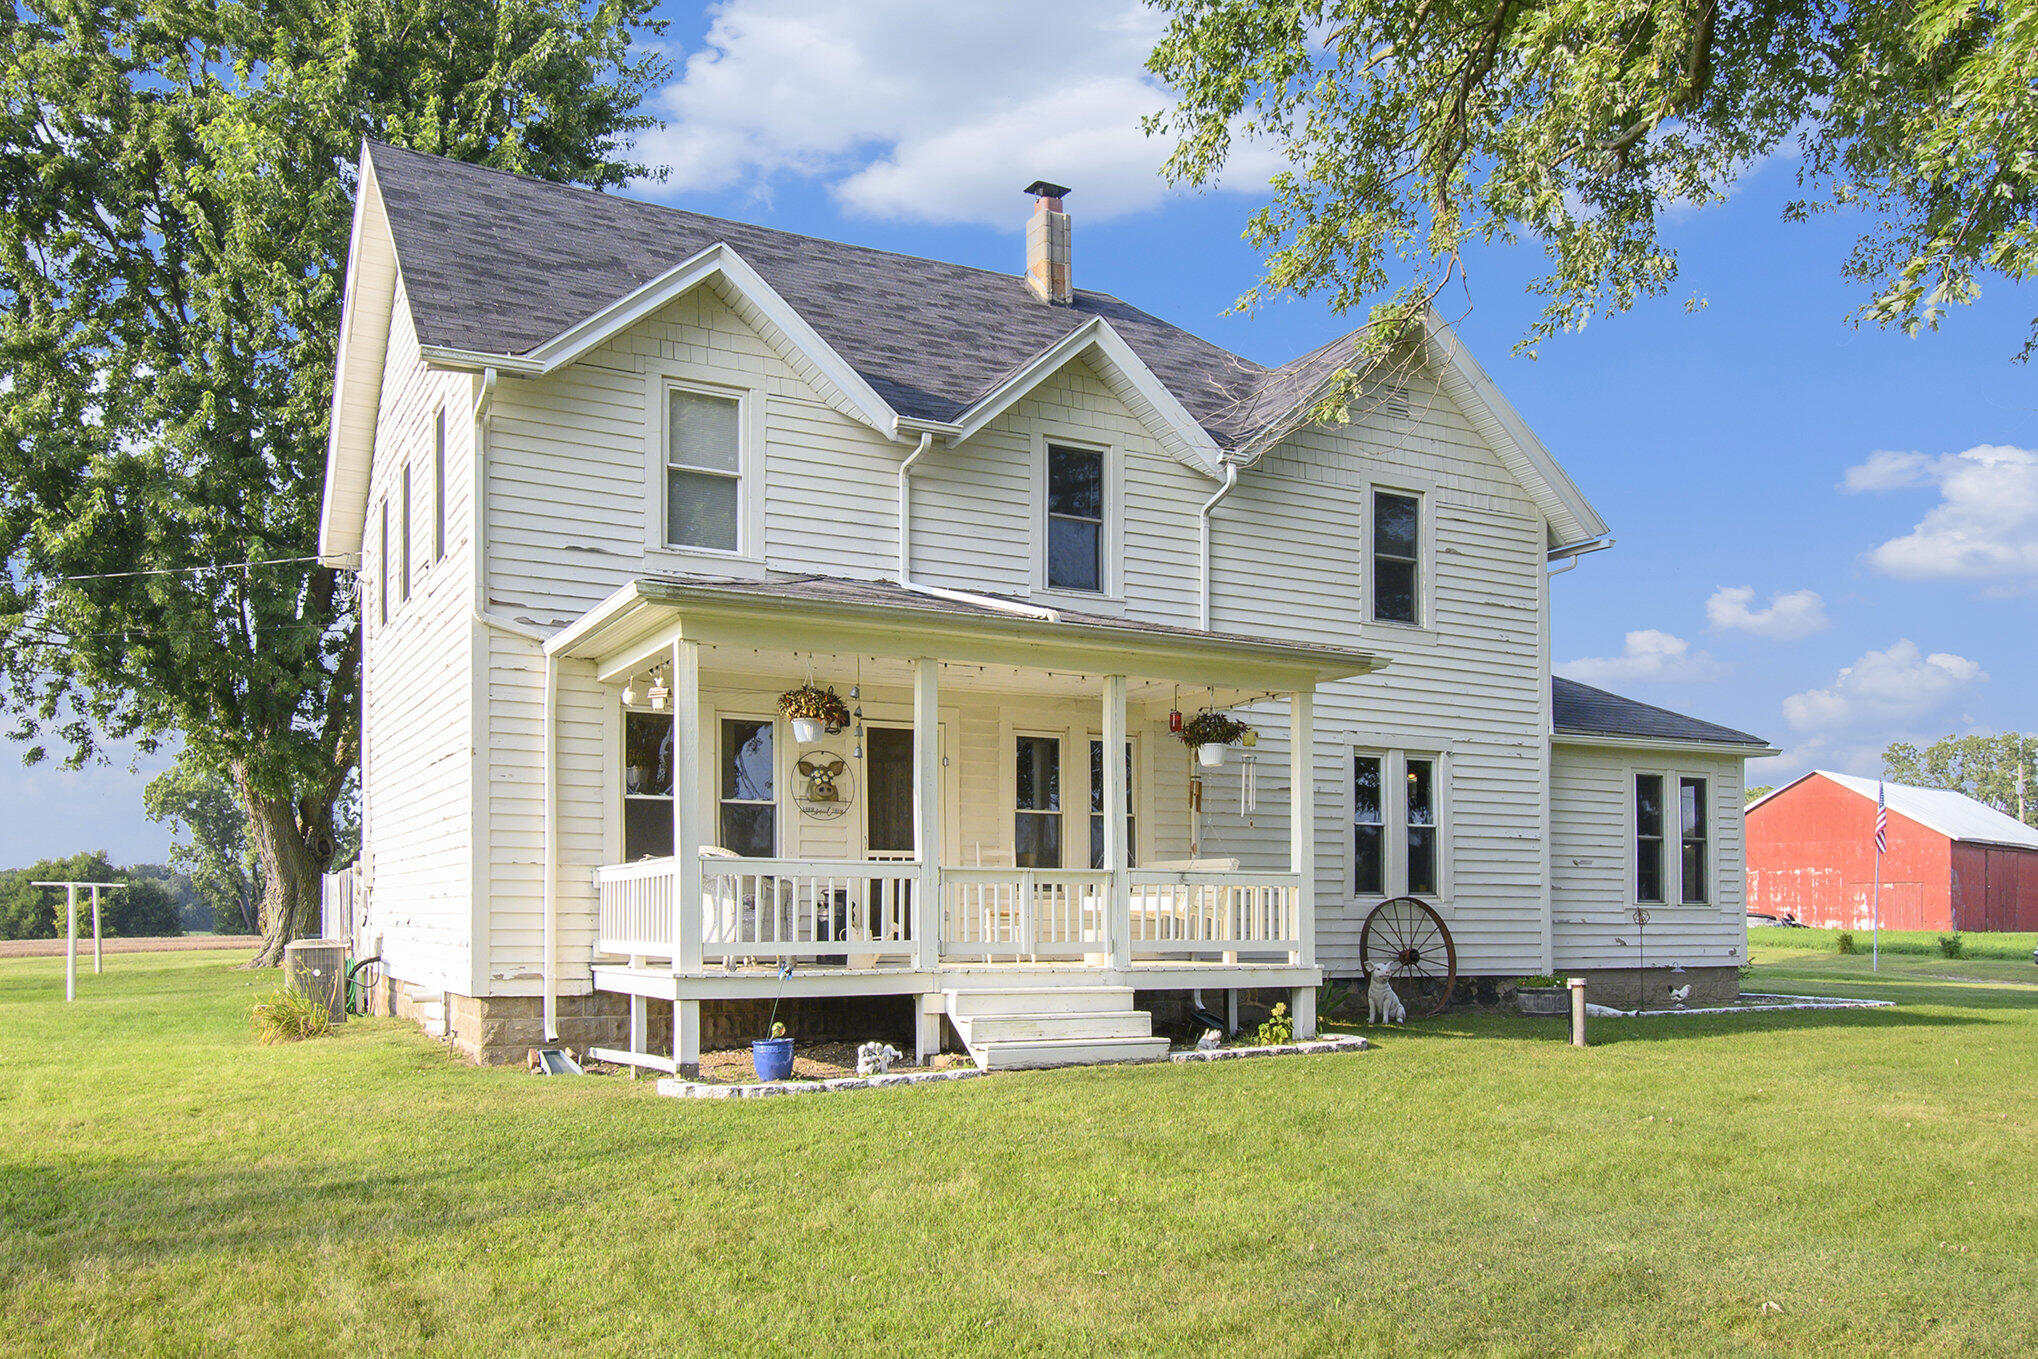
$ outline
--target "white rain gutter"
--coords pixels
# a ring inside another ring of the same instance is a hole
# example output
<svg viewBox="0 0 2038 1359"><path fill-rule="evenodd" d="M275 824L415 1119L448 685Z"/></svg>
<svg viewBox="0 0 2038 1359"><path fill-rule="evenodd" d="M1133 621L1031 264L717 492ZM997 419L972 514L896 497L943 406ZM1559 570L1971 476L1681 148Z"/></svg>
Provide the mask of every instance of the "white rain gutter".
<svg viewBox="0 0 2038 1359"><path fill-rule="evenodd" d="M1616 541L1608 536L1582 540L1550 549L1546 553L1546 561L1562 563L1546 574L1553 576L1564 573L1574 568L1584 555L1614 547Z"/></svg>
<svg viewBox="0 0 2038 1359"><path fill-rule="evenodd" d="M899 470L898 527L898 580L902 589L922 596L987 608L1017 616L1052 622L1059 621L1060 615L1056 610L978 594L918 583L911 579L911 509L910 474L913 467L932 445L933 433L923 431L913 452L904 459Z"/></svg>
<svg viewBox="0 0 2038 1359"><path fill-rule="evenodd" d="M1208 633L1212 628L1212 514L1216 507L1236 488L1239 466L1227 453L1221 463L1225 479L1218 491L1203 504L1199 513L1200 545L1200 590L1199 627Z"/></svg>

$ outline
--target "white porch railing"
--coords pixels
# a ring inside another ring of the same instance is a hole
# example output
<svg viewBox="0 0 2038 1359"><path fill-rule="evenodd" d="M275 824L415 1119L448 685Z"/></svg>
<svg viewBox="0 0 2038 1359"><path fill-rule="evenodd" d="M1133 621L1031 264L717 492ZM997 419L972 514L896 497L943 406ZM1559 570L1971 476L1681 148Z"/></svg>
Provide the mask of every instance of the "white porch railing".
<svg viewBox="0 0 2038 1359"><path fill-rule="evenodd" d="M603 952L636 956L672 956L675 937L673 929L675 888L674 861L670 856L601 867L596 873L598 904L597 949Z"/></svg>
<svg viewBox="0 0 2038 1359"><path fill-rule="evenodd" d="M1133 954L1162 957L1275 952L1294 954L1300 951L1299 909L1301 878L1296 874L1144 871L1135 869L1130 874L1132 886L1128 926Z"/></svg>
<svg viewBox="0 0 2038 1359"><path fill-rule="evenodd" d="M914 964L921 931L938 925L939 957L954 961L1080 960L1104 966L1122 937L1133 960L1232 959L1241 954L1301 954L1300 876L1280 873L1131 870L1127 906L1114 912L1111 874L1102 871L998 868L941 868L932 921L921 923L923 867L910 861L736 859L715 857L700 862L703 964L794 958L866 966ZM603 953L669 959L675 956L675 860L661 857L596 870L598 900L597 950Z"/></svg>
<svg viewBox="0 0 2038 1359"><path fill-rule="evenodd" d="M959 959L1077 959L1109 953L1108 910L1111 878L1108 873L1085 870L946 868L941 871L942 917L941 956Z"/></svg>
<svg viewBox="0 0 2038 1359"><path fill-rule="evenodd" d="M702 861L703 957L708 960L801 958L841 960L854 967L910 958L914 951L914 903L920 872L918 864L890 862L739 859L713 858Z"/></svg>

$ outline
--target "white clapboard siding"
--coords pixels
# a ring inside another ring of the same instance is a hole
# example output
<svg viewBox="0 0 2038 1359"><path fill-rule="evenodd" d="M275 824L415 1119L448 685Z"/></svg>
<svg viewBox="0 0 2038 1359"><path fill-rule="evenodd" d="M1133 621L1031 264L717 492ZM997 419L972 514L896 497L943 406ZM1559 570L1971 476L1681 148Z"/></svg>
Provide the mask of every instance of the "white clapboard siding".
<svg viewBox="0 0 2038 1359"><path fill-rule="evenodd" d="M1443 840L1448 863L1440 908L1457 940L1461 973L1535 970L1543 952L1542 814L1546 760L1541 589L1545 527L1535 506L1446 396L1421 379L1410 381L1410 415L1366 414L1344 429L1299 431L1267 456L1215 515L1213 627L1295 640L1340 642L1380 653L1391 663L1378 674L1325 687L1317 707L1317 957L1334 976L1356 973L1363 917L1377 900L1354 897L1349 836L1351 756L1355 746L1443 754L1449 783ZM1426 494L1433 537L1425 630L1367 623L1363 592L1371 491L1376 485ZM1205 779L1205 849L1259 867L1279 866L1287 847L1285 704L1269 705L1259 746L1262 813L1248 826L1237 814L1236 765Z"/></svg>
<svg viewBox="0 0 2038 1359"><path fill-rule="evenodd" d="M1556 965L1575 968L1635 967L1638 936L1632 919L1632 781L1636 772L1663 773L1671 790L1680 774L1711 779L1711 830L1714 838L1711 904L1648 906L1649 920L1641 943L1649 966L1719 967L1745 962L1745 841L1743 767L1740 757L1694 752L1645 752L1602 749L1566 744L1556 747L1552 785L1553 933ZM1665 855L1678 852L1673 838Z"/></svg>
<svg viewBox="0 0 2038 1359"><path fill-rule="evenodd" d="M473 990L471 610L472 381L464 376L428 371L422 364L403 293L399 289L386 359L360 576L364 642L362 684L364 727L363 775L371 934L380 934L388 974L408 983L463 992ZM446 553L434 560L435 426L441 407L447 412ZM400 602L394 580L401 567L401 491L405 465L411 467L411 587L409 600ZM382 559L382 505L390 505L390 573ZM390 580L389 622L381 621L384 579Z"/></svg>

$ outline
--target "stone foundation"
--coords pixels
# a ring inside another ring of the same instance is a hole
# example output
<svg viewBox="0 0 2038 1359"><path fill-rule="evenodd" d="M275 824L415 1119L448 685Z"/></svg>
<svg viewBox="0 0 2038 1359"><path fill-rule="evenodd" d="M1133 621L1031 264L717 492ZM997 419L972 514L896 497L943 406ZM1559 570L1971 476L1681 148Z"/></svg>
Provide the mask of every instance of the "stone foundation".
<svg viewBox="0 0 2038 1359"><path fill-rule="evenodd" d="M546 1046L541 996L472 997L449 993L444 998L448 1043L459 1055L480 1065L522 1064L532 1047ZM797 1041L886 1041L909 1052L913 1049L915 996L872 996L868 997L792 997L779 1002L777 1016ZM628 1048L630 997L597 992L557 998L557 1044L580 1054L592 1047ZM770 999L702 1001L701 1026L703 1050L739 1047L765 1035L773 1007ZM386 976L369 991L369 1012L423 1024L428 1016L408 994L409 984ZM647 1001L646 1046L652 1053L669 1054L673 1047L673 1006L665 1001Z"/></svg>

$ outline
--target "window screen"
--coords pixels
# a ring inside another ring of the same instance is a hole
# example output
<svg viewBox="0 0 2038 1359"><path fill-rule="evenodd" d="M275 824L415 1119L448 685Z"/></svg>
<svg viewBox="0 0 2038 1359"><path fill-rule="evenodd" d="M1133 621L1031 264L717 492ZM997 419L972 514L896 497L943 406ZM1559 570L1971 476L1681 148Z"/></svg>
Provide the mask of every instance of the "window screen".
<svg viewBox="0 0 2038 1359"><path fill-rule="evenodd" d="M732 552L738 550L741 490L740 404L737 400L676 389L668 392L666 478L667 540L668 545Z"/></svg>
<svg viewBox="0 0 2038 1359"><path fill-rule="evenodd" d="M1416 497L1381 491L1374 494L1373 559L1373 616L1376 620L1419 624L1420 501Z"/></svg>
<svg viewBox="0 0 2038 1359"><path fill-rule="evenodd" d="M1103 590L1104 478L1103 455L1097 451L1050 446L1048 452L1047 518L1047 583L1050 588L1089 591Z"/></svg>

